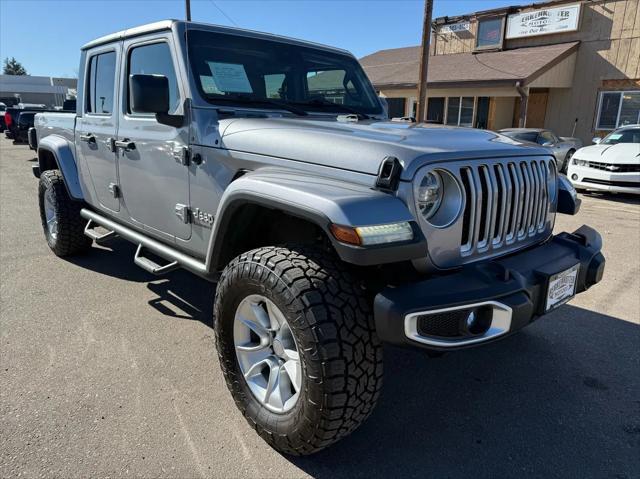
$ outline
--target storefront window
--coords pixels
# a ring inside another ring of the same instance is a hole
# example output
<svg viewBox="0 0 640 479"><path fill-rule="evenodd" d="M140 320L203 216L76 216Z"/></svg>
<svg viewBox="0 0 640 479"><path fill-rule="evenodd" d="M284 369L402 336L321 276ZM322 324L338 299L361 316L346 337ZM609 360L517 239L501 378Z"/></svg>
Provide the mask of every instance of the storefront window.
<svg viewBox="0 0 640 479"><path fill-rule="evenodd" d="M444 120L444 113L445 97L429 97L427 105L427 123L442 124Z"/></svg>
<svg viewBox="0 0 640 479"><path fill-rule="evenodd" d="M474 97L449 97L447 100L447 119L446 124L456 126L473 126L474 104Z"/></svg>
<svg viewBox="0 0 640 479"><path fill-rule="evenodd" d="M502 47L504 26L504 17L499 17L497 18L489 18L478 21L478 28L476 42L476 49L489 49L500 48Z"/></svg>
<svg viewBox="0 0 640 479"><path fill-rule="evenodd" d="M640 123L640 91L618 91L614 92L601 92L600 96L598 116L596 129L601 130L611 130L626 125Z"/></svg>
<svg viewBox="0 0 640 479"><path fill-rule="evenodd" d="M462 100L461 108L459 126L472 126L473 124L474 101L474 97L463 97Z"/></svg>
<svg viewBox="0 0 640 479"><path fill-rule="evenodd" d="M452 125L457 126L459 121L460 97L449 97L447 103L447 118L446 125Z"/></svg>

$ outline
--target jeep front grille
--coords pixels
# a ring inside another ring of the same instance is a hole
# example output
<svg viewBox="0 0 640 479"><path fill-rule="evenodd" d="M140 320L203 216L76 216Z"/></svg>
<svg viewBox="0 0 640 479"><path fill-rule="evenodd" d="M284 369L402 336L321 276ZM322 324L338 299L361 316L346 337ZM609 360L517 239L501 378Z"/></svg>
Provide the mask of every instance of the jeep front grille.
<svg viewBox="0 0 640 479"><path fill-rule="evenodd" d="M496 249L526 240L545 231L550 204L547 178L551 174L555 174L555 166L551 160L512 161L490 162L460 168L460 177L466 198L462 218L463 223L460 244L460 254L464 256Z"/></svg>

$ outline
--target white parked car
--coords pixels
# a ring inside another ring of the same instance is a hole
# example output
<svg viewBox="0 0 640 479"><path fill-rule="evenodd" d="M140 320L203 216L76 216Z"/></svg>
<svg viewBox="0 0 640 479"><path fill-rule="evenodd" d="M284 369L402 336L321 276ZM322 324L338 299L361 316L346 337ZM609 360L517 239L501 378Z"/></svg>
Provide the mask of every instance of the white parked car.
<svg viewBox="0 0 640 479"><path fill-rule="evenodd" d="M576 151L568 168L567 175L577 190L593 190L640 194L640 124L623 126L612 132L603 139L594 138L594 145L584 147Z"/></svg>

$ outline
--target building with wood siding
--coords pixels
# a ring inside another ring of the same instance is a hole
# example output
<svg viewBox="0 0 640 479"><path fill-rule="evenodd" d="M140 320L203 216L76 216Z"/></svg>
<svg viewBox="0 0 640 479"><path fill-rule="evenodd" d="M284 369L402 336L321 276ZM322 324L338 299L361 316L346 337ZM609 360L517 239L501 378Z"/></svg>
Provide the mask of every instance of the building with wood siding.
<svg viewBox="0 0 640 479"><path fill-rule="evenodd" d="M494 129L519 126L548 128L563 136L578 136L586 143L594 136L602 136L615 127L631 123L640 123L640 0L594 0L560 1L512 7L434 19L428 74L427 117L429 122ZM360 60L376 89L387 98L391 116L414 116L417 99L420 46L379 51Z"/></svg>

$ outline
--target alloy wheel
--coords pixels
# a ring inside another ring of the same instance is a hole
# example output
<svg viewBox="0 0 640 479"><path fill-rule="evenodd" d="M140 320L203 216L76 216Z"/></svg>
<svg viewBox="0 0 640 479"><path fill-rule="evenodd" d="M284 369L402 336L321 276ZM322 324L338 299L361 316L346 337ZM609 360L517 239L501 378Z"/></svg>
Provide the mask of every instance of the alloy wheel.
<svg viewBox="0 0 640 479"><path fill-rule="evenodd" d="M48 234L54 239L57 239L58 231L58 220L55 208L55 203L53 195L53 188L48 188L44 195L44 204L45 216Z"/></svg>
<svg viewBox="0 0 640 479"><path fill-rule="evenodd" d="M255 398L266 408L273 412L284 413L292 409L298 400L302 384L302 374L300 358L296 342L285 316L272 301L261 295L250 295L242 300L236 311L234 321L234 343L238 364L248 386Z"/></svg>

